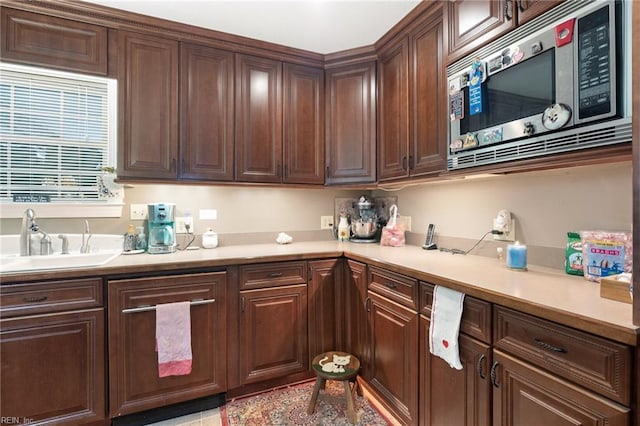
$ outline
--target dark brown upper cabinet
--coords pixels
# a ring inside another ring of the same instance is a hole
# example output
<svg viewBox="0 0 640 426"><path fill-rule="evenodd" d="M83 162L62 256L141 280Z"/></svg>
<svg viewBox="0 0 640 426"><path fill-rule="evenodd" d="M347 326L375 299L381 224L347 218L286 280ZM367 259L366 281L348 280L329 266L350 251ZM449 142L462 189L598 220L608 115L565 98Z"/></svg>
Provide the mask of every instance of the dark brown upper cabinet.
<svg viewBox="0 0 640 426"><path fill-rule="evenodd" d="M318 68L289 64L284 64L284 70L283 129L283 161L284 167L282 182L287 183L310 184L324 184L324 71Z"/></svg>
<svg viewBox="0 0 640 426"><path fill-rule="evenodd" d="M340 66L326 70L326 146L326 184L374 183L376 180L376 61L368 61L363 63Z"/></svg>
<svg viewBox="0 0 640 426"><path fill-rule="evenodd" d="M235 179L238 181L251 182L280 183L282 178L282 62L253 56L236 54L236 121L235 125L236 139L235 149L236 161Z"/></svg>
<svg viewBox="0 0 640 426"><path fill-rule="evenodd" d="M442 54L443 30L441 9L438 5L435 9L431 9L419 19L418 24L412 26L407 34L393 40L382 47L379 54L378 71L378 106L379 110L378 131L378 174L381 181L438 173L446 169L446 98Z"/></svg>
<svg viewBox="0 0 640 426"><path fill-rule="evenodd" d="M453 62L501 35L534 18L561 3L564 0L457 0L445 2L445 20L448 25L447 33L448 37L448 51L447 63Z"/></svg>
<svg viewBox="0 0 640 426"><path fill-rule="evenodd" d="M1 10L2 36L0 55L3 61L21 63L29 65L38 65L51 68L101 75L107 75L107 28L101 26L3 7Z"/></svg>
<svg viewBox="0 0 640 426"><path fill-rule="evenodd" d="M118 31L117 35L118 57L118 177L148 179L177 179L178 131L178 41L126 31Z"/></svg>
<svg viewBox="0 0 640 426"><path fill-rule="evenodd" d="M180 157L179 178L184 179L220 181L233 181L234 174L234 54L227 51L185 43L181 45L180 58L181 65L180 74Z"/></svg>

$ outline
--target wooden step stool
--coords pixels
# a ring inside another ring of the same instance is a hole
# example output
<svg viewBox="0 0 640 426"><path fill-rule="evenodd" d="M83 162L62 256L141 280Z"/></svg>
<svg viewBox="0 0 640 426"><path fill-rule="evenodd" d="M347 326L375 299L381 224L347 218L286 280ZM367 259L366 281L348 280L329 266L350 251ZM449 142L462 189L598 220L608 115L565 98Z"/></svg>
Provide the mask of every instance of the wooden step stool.
<svg viewBox="0 0 640 426"><path fill-rule="evenodd" d="M317 355L312 362L312 368L317 377L307 411L308 415L313 414L320 389L325 389L326 380L342 381L344 387L346 403L347 403L347 415L349 422L353 424L357 423L357 417L355 407L355 394L358 388L357 375L361 364L356 356L347 353L335 351L330 351ZM322 370L324 365L327 369L327 363L332 362L335 354L339 357L344 357L349 356L349 363L331 371ZM353 381L354 383L353 388L349 383Z"/></svg>

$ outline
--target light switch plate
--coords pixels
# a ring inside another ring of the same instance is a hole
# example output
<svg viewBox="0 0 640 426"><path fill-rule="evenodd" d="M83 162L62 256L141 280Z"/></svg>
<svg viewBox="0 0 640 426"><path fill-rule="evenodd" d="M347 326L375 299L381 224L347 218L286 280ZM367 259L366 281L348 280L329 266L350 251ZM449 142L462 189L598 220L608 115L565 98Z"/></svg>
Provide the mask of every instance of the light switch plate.
<svg viewBox="0 0 640 426"><path fill-rule="evenodd" d="M320 229L332 229L333 227L333 223L334 219L333 216L321 216L321 220Z"/></svg>
<svg viewBox="0 0 640 426"><path fill-rule="evenodd" d="M144 220L148 219L148 208L147 204L131 204L130 207L130 220Z"/></svg>

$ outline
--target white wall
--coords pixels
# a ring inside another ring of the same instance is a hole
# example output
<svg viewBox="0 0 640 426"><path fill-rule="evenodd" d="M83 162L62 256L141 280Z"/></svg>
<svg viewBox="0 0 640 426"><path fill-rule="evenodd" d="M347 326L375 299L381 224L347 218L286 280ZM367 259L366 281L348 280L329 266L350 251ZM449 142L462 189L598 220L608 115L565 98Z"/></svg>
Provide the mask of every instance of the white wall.
<svg viewBox="0 0 640 426"><path fill-rule="evenodd" d="M434 223L438 234L450 237L457 237L477 240L492 227L492 220L500 209L509 209L516 219L516 238L526 244L550 247L565 247L567 231L594 229L630 231L632 226L632 169L631 162L510 175L503 175L473 180L461 180L407 187L396 192L400 214L412 216L412 232L425 233L429 223ZM383 192L376 191L375 196Z"/></svg>

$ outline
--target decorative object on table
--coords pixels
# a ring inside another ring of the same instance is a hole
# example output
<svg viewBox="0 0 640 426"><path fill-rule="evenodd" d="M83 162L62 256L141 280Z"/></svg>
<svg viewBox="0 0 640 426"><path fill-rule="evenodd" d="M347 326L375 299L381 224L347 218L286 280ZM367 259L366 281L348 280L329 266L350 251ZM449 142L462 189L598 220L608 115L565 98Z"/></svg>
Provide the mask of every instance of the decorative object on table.
<svg viewBox="0 0 640 426"><path fill-rule="evenodd" d="M393 204L398 204L396 196L373 197L363 194L358 197L340 198L338 197L334 199L334 223L339 224L341 216L346 216L349 229L349 241L356 243L379 243L380 240L382 227L387 224L389 212L389 207ZM335 229L336 233L335 237L338 238L336 225ZM353 230L358 231L355 235ZM368 231L370 236L366 236ZM371 230L375 231L372 235ZM354 222L358 222L354 226Z"/></svg>
<svg viewBox="0 0 640 426"><path fill-rule="evenodd" d="M115 183L117 176L113 167L102 167L102 173L96 176L96 181L98 189L98 198L102 199L106 199L110 202L123 202L124 198L124 185Z"/></svg>
<svg viewBox="0 0 640 426"><path fill-rule="evenodd" d="M382 231L381 239L380 241L381 245L386 246L399 247L405 245L405 227L403 223L398 222L397 206L395 204L390 207L389 221Z"/></svg>
<svg viewBox="0 0 640 426"><path fill-rule="evenodd" d="M579 233L575 232L567 232L567 241L565 253L565 270L567 274L578 275L584 275L583 263L582 240Z"/></svg>
<svg viewBox="0 0 640 426"><path fill-rule="evenodd" d="M517 240L514 244L510 244L507 246L506 261L508 267L513 270L522 271L527 271L527 246L519 243Z"/></svg>
<svg viewBox="0 0 640 426"><path fill-rule="evenodd" d="M318 401L313 414L307 415L308 402L314 385L313 380L305 383L288 386L252 396L230 400L221 408L222 426L243 426L282 425L313 426L322 425L345 426L350 424L346 415L346 405L338 402L343 399L344 390L341 382L327 381L324 393L324 397ZM384 418L366 398L356 395L355 402L355 408L358 420L358 424L370 426L384 426L393 424Z"/></svg>
<svg viewBox="0 0 640 426"><path fill-rule="evenodd" d="M218 246L218 236L216 232L214 232L212 228L207 228L207 230L202 236L202 245L203 247L208 249L215 248Z"/></svg>
<svg viewBox="0 0 640 426"><path fill-rule="evenodd" d="M338 239L340 242L344 242L349 240L350 236L350 226L346 214L341 214L340 217L338 225Z"/></svg>
<svg viewBox="0 0 640 426"><path fill-rule="evenodd" d="M147 241L144 229L144 226L137 226L136 229L136 250L146 251L147 245Z"/></svg>
<svg viewBox="0 0 640 426"><path fill-rule="evenodd" d="M136 250L137 234L136 236L134 225L130 224L127 231L124 235L123 244L123 251L128 252Z"/></svg>
<svg viewBox="0 0 640 426"><path fill-rule="evenodd" d="M463 309L463 305L465 294L436 284L434 290L429 331L429 343L430 353L441 358L449 364L451 368L461 370L463 367L460 360L458 341L460 323Z"/></svg>
<svg viewBox="0 0 640 426"><path fill-rule="evenodd" d="M293 240L293 238L289 235L283 232L280 232L277 237L275 241L279 244L288 244L292 242Z"/></svg>
<svg viewBox="0 0 640 426"><path fill-rule="evenodd" d="M584 266L584 275L587 280L598 282L603 278L609 276L632 271L633 246L631 232L587 231L581 231Z"/></svg>

